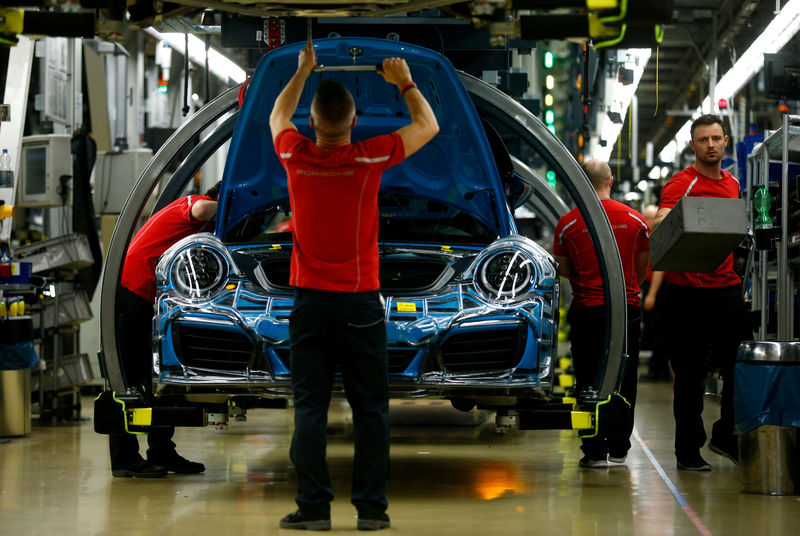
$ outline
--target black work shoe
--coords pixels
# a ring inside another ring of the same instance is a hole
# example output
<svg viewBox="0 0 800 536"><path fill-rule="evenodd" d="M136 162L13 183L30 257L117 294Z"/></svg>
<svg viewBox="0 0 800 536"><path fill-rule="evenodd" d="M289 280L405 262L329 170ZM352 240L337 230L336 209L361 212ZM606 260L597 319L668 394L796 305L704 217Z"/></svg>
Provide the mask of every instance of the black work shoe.
<svg viewBox="0 0 800 536"><path fill-rule="evenodd" d="M606 458L592 458L587 455L579 460L579 466L583 468L607 468L608 464Z"/></svg>
<svg viewBox="0 0 800 536"><path fill-rule="evenodd" d="M729 448L725 448L721 445L715 444L713 439L708 443L708 447L712 452L728 459L738 466L739 463L738 446L731 449Z"/></svg>
<svg viewBox="0 0 800 536"><path fill-rule="evenodd" d="M191 474L204 472L205 468L203 464L198 462L192 462L179 455L176 451L172 450L167 455L155 455L148 452L148 461L153 464L164 467L167 471L179 474Z"/></svg>
<svg viewBox="0 0 800 536"><path fill-rule="evenodd" d="M365 518L360 516L358 517L357 526L358 530L377 530L389 528L391 527L389 516L385 513L376 518Z"/></svg>
<svg viewBox="0 0 800 536"><path fill-rule="evenodd" d="M167 475L167 471L164 467L152 464L142 459L122 468L112 469L112 475L115 477L121 477L150 478L159 478Z"/></svg>
<svg viewBox="0 0 800 536"><path fill-rule="evenodd" d="M313 519L306 516L299 510L287 515L280 520L279 527L283 529L312 530L322 531L331 529L331 520L328 518L317 518Z"/></svg>
<svg viewBox="0 0 800 536"><path fill-rule="evenodd" d="M677 459L677 467L679 470L692 471L711 471L711 465L707 462L698 454L696 458L684 459L685 460Z"/></svg>

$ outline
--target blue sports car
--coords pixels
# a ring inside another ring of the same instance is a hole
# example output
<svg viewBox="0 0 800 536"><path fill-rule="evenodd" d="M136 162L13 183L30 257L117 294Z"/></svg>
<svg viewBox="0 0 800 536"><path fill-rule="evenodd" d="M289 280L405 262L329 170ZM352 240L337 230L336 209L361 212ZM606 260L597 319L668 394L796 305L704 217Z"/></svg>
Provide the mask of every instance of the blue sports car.
<svg viewBox="0 0 800 536"><path fill-rule="evenodd" d="M558 155L566 152L556 139L538 140L534 130L549 133L526 110L483 82L456 71L446 57L427 49L395 41L361 38L330 38L314 42L320 70L309 78L293 119L301 134L314 138L307 117L317 80L331 78L341 81L354 95L358 118L352 141L391 132L411 121L401 94L376 73L375 67L384 57L405 57L418 86L436 113L441 132L426 147L383 174L379 197L380 291L384 298L388 341L390 394L395 397L437 397L450 399L460 410L475 407L497 409L501 415L520 410L556 408L566 416L566 424L550 422L540 427L591 428L591 411L576 421L571 402L554 398L558 321L559 286L554 258L535 242L519 233L512 211L526 201L552 226L567 206L547 187L536 189L536 173L507 151L495 126L528 141L565 180L574 175L579 206L598 221L598 240L608 240L611 231L577 164ZM291 212L285 174L274 151L267 120L276 96L295 71L300 44L276 48L261 59L236 113L225 120L215 143L230 135L230 145L220 192L217 217L213 230L183 239L162 255L156 270L158 290L153 329L153 390L165 408L162 423L191 424L220 423L258 400L282 401L290 397L289 320L295 290L288 284L292 245ZM156 416L136 420L129 409L152 404L147 395L123 384L114 349L104 344L105 374L116 394L107 397L127 411L126 429L157 424ZM597 391L604 395L615 385L622 333L609 336L611 373ZM107 268L102 306L113 306L113 279L118 273ZM605 254L611 282L624 290L613 255ZM123 213L114 238L118 243L132 232L124 226L136 216ZM227 104L209 103L210 117L220 117L235 107L228 96ZM156 208L176 195L180 186L166 188ZM199 145L189 157L201 162L210 150ZM148 196L152 186L144 194L134 191L128 205ZM143 190L153 169L146 170L138 188ZM188 177L191 170L178 170L172 178ZM120 254L113 244L109 264ZM513 118L505 128L497 118Z"/></svg>

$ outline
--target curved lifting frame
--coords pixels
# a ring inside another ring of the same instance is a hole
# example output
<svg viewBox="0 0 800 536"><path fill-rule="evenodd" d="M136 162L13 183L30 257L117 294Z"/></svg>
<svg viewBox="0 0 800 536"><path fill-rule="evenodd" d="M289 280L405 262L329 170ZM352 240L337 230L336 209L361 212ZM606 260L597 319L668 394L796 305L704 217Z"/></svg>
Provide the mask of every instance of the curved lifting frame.
<svg viewBox="0 0 800 536"><path fill-rule="evenodd" d="M529 199L522 205L529 208L539 217L543 220L554 230L560 217L569 211L568 207L549 185L544 177L538 174L516 157L510 154L512 163L514 168L514 172L527 182L533 186L534 190Z"/></svg>
<svg viewBox="0 0 800 536"><path fill-rule="evenodd" d="M627 353L627 312L624 276L617 246L608 218L591 184L581 168L566 148L547 128L541 121L520 104L510 99L498 89L468 74L461 72L461 79L480 113L488 115L509 128L537 150L541 156L560 178L565 179L562 183L573 199L587 224L599 262L606 306L605 366L601 366L591 391L580 393L581 401L602 401L616 391L621 379L624 362L623 355ZM500 117L495 110L500 110L505 113ZM481 100L493 106L482 106Z"/></svg>
<svg viewBox="0 0 800 536"><path fill-rule="evenodd" d="M239 86L235 86L214 99L187 120L162 146L145 169L126 201L114 230L106 259L101 289L100 344L100 363L105 372L104 376L114 390L119 390L125 385L120 367L116 344L103 345L103 341L116 341L115 329L116 323L116 291L120 282L122 264L135 227L144 207L166 167L177 152L190 142L195 135L207 128L224 115L237 107ZM234 121L229 118L193 150L169 181L155 208L159 208L177 197L194 171L231 135ZM229 130L227 135L220 143L217 131ZM167 202L167 192L175 197ZM193 158L202 158L198 164ZM176 185L182 180L181 187ZM212 148L211 142L217 143Z"/></svg>
<svg viewBox="0 0 800 536"><path fill-rule="evenodd" d="M609 222L591 185L580 167L560 141L529 111L492 86L464 73L459 73L467 90L479 100L474 102L479 109L481 99L506 113L506 117L496 117L538 150L549 166L566 179L563 184L576 203L588 226L598 256L605 293L607 318L621 318L622 322L607 322L605 347L607 351L606 366L601 368L592 390L581 394L581 400L587 402L603 400L616 390L625 351L626 301L624 280L620 258ZM235 112L191 152L165 186L155 207L154 212L178 197L196 169L231 136L237 110L239 85L226 91L197 112L170 137L149 163L128 198L115 228L106 259L102 285L100 326L101 366L112 390L125 386L120 367L116 344L104 345L103 340L116 341L116 292L120 281L122 264L138 218L168 163L196 134L230 111ZM526 202L538 208L546 207L551 216L568 211L566 205L548 186L534 189L538 200ZM536 186L542 186L542 182L525 164L511 156L518 174ZM610 244L605 249L600 244Z"/></svg>

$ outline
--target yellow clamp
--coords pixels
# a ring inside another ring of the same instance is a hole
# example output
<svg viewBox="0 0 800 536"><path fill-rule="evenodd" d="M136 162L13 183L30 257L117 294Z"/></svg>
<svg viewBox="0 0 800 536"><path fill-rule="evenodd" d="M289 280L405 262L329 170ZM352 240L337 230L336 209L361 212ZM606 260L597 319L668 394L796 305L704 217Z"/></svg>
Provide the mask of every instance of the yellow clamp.
<svg viewBox="0 0 800 536"><path fill-rule="evenodd" d="M152 422L152 408L133 408L131 411L131 424L135 426L150 426Z"/></svg>
<svg viewBox="0 0 800 536"><path fill-rule="evenodd" d="M583 429L589 429L593 428L592 419L593 414L591 412L583 411L571 411L571 417L572 429L580 430Z"/></svg>
<svg viewBox="0 0 800 536"><path fill-rule="evenodd" d="M0 220L8 218L13 217L14 213L14 206L12 205L0 205Z"/></svg>
<svg viewBox="0 0 800 536"><path fill-rule="evenodd" d="M24 11L22 10L0 9L0 33L21 34L23 31Z"/></svg>
<svg viewBox="0 0 800 536"><path fill-rule="evenodd" d="M560 388L561 387L570 387L574 386L574 376L567 374L561 374L558 378Z"/></svg>

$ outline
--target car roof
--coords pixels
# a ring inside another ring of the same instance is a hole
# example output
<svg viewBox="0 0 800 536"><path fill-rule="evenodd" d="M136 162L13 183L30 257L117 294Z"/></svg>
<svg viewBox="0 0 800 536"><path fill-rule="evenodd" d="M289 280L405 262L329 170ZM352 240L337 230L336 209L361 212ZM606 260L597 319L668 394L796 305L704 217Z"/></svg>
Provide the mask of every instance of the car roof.
<svg viewBox="0 0 800 536"><path fill-rule="evenodd" d="M384 172L381 183L382 192L410 193L450 203L477 218L500 235L509 235L511 224L500 179L486 136L475 108L456 71L444 56L425 48L396 41L368 38L330 38L313 41L318 63L325 66L360 65L369 67L378 64L386 57L402 57L408 62L414 80L433 108L441 130L430 143L400 164ZM245 217L268 205L288 198L286 175L274 151L268 120L275 98L296 71L298 52L305 42L276 48L262 57L249 84L235 126L221 185L217 232L222 236ZM311 73L301 96L293 120L301 134L314 138L308 119L311 101L319 79L334 79L343 83L353 95L358 116L357 126L352 131L352 142L395 131L411 121L407 108L396 87L385 82L376 71L325 71Z"/></svg>

